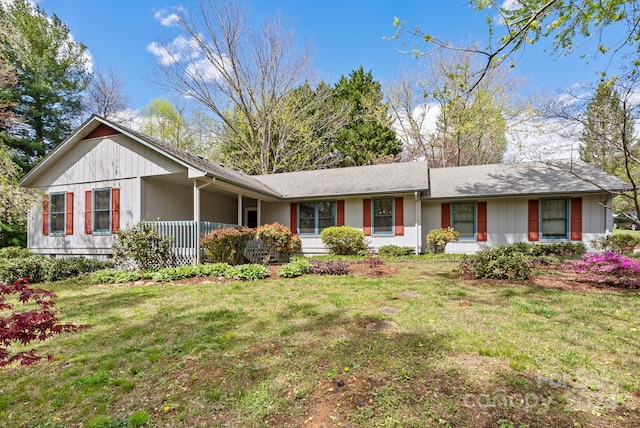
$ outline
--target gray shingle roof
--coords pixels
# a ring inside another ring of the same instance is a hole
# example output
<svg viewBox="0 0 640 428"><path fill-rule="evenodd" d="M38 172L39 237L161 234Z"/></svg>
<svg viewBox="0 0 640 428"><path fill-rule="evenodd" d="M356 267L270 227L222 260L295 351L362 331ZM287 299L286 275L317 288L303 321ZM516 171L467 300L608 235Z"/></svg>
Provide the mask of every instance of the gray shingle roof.
<svg viewBox="0 0 640 428"><path fill-rule="evenodd" d="M427 162L405 162L388 164L306 171L254 176L256 180L277 191L286 199L375 194L404 193L418 191L425 191L429 188L427 168Z"/></svg>
<svg viewBox="0 0 640 428"><path fill-rule="evenodd" d="M442 168L435 168L430 170L431 182L430 198L466 198L500 196L509 196L531 194L552 194L631 190L630 185L592 166L580 161L558 160L553 161L553 165L537 162L506 164L498 164Z"/></svg>
<svg viewBox="0 0 640 428"><path fill-rule="evenodd" d="M594 192L632 190L630 185L592 166L580 161L554 161L554 166L534 162L528 163L500 164L427 169L427 162L410 162L251 176L200 157L121 125L93 115L77 130L75 134L57 147L23 178L21 185L27 185L44 168L47 161L60 155L69 147L73 140L87 134L91 128L86 127L93 121L101 122L120 131L189 168L197 170L217 179L275 198L292 199L305 199L357 195L391 194L423 192L423 198L450 199Z"/></svg>

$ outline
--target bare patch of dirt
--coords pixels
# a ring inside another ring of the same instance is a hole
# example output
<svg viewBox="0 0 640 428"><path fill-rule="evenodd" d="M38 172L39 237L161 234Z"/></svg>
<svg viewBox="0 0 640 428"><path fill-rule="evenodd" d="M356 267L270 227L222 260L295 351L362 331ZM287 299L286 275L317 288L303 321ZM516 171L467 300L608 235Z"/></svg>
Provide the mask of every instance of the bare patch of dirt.
<svg viewBox="0 0 640 428"><path fill-rule="evenodd" d="M532 274L529 280L522 281L487 279L477 279L471 274L466 274L461 277L467 284L485 284L489 285L498 284L513 284L515 283L524 285L544 288L575 291L585 293L597 293L602 294L606 293L627 292L638 292L638 290L628 289L609 286L586 281L578 274L565 269L562 265L556 265L551 267L548 273Z"/></svg>

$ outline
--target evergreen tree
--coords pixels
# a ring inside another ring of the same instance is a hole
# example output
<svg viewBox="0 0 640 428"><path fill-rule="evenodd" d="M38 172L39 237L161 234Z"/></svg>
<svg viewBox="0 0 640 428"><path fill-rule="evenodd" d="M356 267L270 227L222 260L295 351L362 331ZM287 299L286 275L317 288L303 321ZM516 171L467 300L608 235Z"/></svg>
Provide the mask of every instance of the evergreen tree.
<svg viewBox="0 0 640 428"><path fill-rule="evenodd" d="M373 80L372 71L365 72L361 65L357 70L352 71L347 79L344 75L335 86L335 93L334 98L336 103L346 105L349 113L349 120L345 127L337 137L335 144L335 149L342 157L341 166L350 166L365 165L375 163L380 158L399 155L402 150L402 144L391 127L392 122L387 104L383 102L384 96L379 82Z"/></svg>
<svg viewBox="0 0 640 428"><path fill-rule="evenodd" d="M581 136L580 159L593 165L613 175L626 179L625 162L625 151L632 155L638 155L638 146L633 137L634 127L630 114L625 108L618 93L610 82L599 82L595 95L588 104L583 121L583 130Z"/></svg>
<svg viewBox="0 0 640 428"><path fill-rule="evenodd" d="M41 158L72 132L82 112L81 94L87 83L87 63L86 48L83 44L73 41L67 26L55 15L49 16L39 7L26 0L15 0L8 2L0 2L0 58L15 70L17 81L13 88L12 99L16 104L10 108L21 123L10 129L10 137L5 141L13 150L16 161L25 173Z"/></svg>

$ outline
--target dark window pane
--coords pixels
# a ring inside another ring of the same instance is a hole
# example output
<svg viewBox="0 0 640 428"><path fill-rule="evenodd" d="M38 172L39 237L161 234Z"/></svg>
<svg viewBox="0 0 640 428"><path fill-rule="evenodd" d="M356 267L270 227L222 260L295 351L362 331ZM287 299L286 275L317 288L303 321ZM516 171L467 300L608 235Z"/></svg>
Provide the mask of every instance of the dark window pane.
<svg viewBox="0 0 640 428"><path fill-rule="evenodd" d="M323 201L321 202L308 202L299 204L299 219L298 230L300 234L318 234L325 228L331 226L335 226L336 220L335 201Z"/></svg>
<svg viewBox="0 0 640 428"><path fill-rule="evenodd" d="M391 216L392 214L393 205L392 198L386 198L382 199L373 199L374 216Z"/></svg>
<svg viewBox="0 0 640 428"><path fill-rule="evenodd" d="M373 205L373 233L392 233L393 229L393 198L382 198L378 199L373 199L372 203Z"/></svg>
<svg viewBox="0 0 640 428"><path fill-rule="evenodd" d="M65 194L63 193L61 194L54 194L50 196L50 233L65 233Z"/></svg>
<svg viewBox="0 0 640 428"><path fill-rule="evenodd" d="M95 231L110 231L110 217L109 212L101 211L95 212Z"/></svg>
<svg viewBox="0 0 640 428"><path fill-rule="evenodd" d="M51 217L51 223L50 228L52 233L56 233L65 232L65 218L64 214L52 214Z"/></svg>
<svg viewBox="0 0 640 428"><path fill-rule="evenodd" d="M542 233L542 238L565 238L567 235L567 199L557 199L555 200L545 200L541 201Z"/></svg>
<svg viewBox="0 0 640 428"><path fill-rule="evenodd" d="M324 229L328 227L335 226L335 220L332 218L321 218L318 225L319 229L318 228L318 233L322 231Z"/></svg>
<svg viewBox="0 0 640 428"><path fill-rule="evenodd" d="M98 211L99 210L110 210L110 190L98 190L94 191L94 195L95 203L94 210Z"/></svg>
<svg viewBox="0 0 640 428"><path fill-rule="evenodd" d="M312 219L300 219L299 233L302 234L311 234L315 233L315 219L311 218Z"/></svg>
<svg viewBox="0 0 640 428"><path fill-rule="evenodd" d="M475 237L475 203L471 202L472 203L456 203L452 204L452 215L453 219L452 226L455 230L459 232L461 238L471 238Z"/></svg>
<svg viewBox="0 0 640 428"><path fill-rule="evenodd" d="M325 218L329 217L333 218L335 211L333 202L318 202L318 216L321 217L325 217Z"/></svg>
<svg viewBox="0 0 640 428"><path fill-rule="evenodd" d="M314 204L310 204L306 203L305 204L301 203L299 207L300 217L301 221L303 219L313 219L315 216L315 208Z"/></svg>

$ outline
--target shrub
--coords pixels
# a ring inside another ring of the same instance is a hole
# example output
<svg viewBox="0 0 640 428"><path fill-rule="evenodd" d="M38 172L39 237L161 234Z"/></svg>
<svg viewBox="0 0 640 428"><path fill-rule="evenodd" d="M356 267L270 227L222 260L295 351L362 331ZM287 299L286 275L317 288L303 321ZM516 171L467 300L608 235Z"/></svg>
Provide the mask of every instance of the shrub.
<svg viewBox="0 0 640 428"><path fill-rule="evenodd" d="M239 280L252 281L265 278L269 276L269 270L262 265L256 264L248 264L244 265L240 265L231 267L227 272L226 277Z"/></svg>
<svg viewBox="0 0 640 428"><path fill-rule="evenodd" d="M36 255L26 248L13 246L11 247L0 248L0 259L7 259L24 258Z"/></svg>
<svg viewBox="0 0 640 428"><path fill-rule="evenodd" d="M89 278L89 282L93 284L114 284L132 282L142 279L141 272L137 271L114 269L106 269L98 271L92 273Z"/></svg>
<svg viewBox="0 0 640 428"><path fill-rule="evenodd" d="M211 261L219 263L227 263L234 266L243 263L244 259L243 252L248 242L255 237L255 230L241 226L235 226L237 227L214 230L200 239L201 244Z"/></svg>
<svg viewBox="0 0 640 428"><path fill-rule="evenodd" d="M128 230L118 230L115 241L112 246L113 256L116 263L135 268L145 271L152 268L158 268L165 267L172 264L172 259L170 250L171 246L171 238L161 235L150 222L140 222L132 228Z"/></svg>
<svg viewBox="0 0 640 428"><path fill-rule="evenodd" d="M156 271L149 274L150 279L157 282L166 282L188 278L198 276L197 266L189 265L185 265L183 266L164 268Z"/></svg>
<svg viewBox="0 0 640 428"><path fill-rule="evenodd" d="M24 258L17 258L2 260L0 260L0 283L11 283L27 277L31 283L41 282L44 277L44 265L46 262L45 257L41 256L31 256Z"/></svg>
<svg viewBox="0 0 640 428"><path fill-rule="evenodd" d="M200 276L210 276L223 277L227 276L227 274L231 267L228 263L215 263L213 264L203 264L197 266L198 274Z"/></svg>
<svg viewBox="0 0 640 428"><path fill-rule="evenodd" d="M7 285L0 284L0 312L7 310L11 313L5 317L0 316L0 326L2 326L2 335L0 335L0 367L17 362L23 365L29 365L44 358L33 350L16 352L12 356L11 349L13 345L24 346L36 341L42 341L55 335L70 332L74 332L80 329L89 327L70 324L60 324L55 312L55 300L56 296L53 292L41 289L32 289L26 280L19 280ZM35 307L22 311L15 311L12 300L25 305ZM48 360L52 359L52 355L47 355Z"/></svg>
<svg viewBox="0 0 640 428"><path fill-rule="evenodd" d="M447 244L452 241L457 241L460 235L456 230L450 227L439 229L433 229L428 233L427 238L427 244L430 252L435 253L444 253Z"/></svg>
<svg viewBox="0 0 640 428"><path fill-rule="evenodd" d="M297 277L310 272L311 267L310 263L306 260L296 260L281 267L278 271L279 276L288 278Z"/></svg>
<svg viewBox="0 0 640 428"><path fill-rule="evenodd" d="M309 272L313 274L324 275L345 275L350 273L349 265L347 262L338 260L320 260L314 259L310 261L311 268Z"/></svg>
<svg viewBox="0 0 640 428"><path fill-rule="evenodd" d="M379 247L378 252L379 256L384 257L402 257L412 255L415 253L415 249L411 247L402 247L395 245L386 245Z"/></svg>
<svg viewBox="0 0 640 428"><path fill-rule="evenodd" d="M23 278L29 278L30 282L35 283L45 281L55 281L68 278L102 269L109 265L109 263L83 257L53 258L35 255L29 257L23 258L0 259L0 282L6 283L10 283Z"/></svg>
<svg viewBox="0 0 640 428"><path fill-rule="evenodd" d="M525 255L513 246L497 246L493 247L486 247L468 259L468 261L462 263L462 267L469 270L474 274L476 278L501 279L520 280L526 280L530 277L531 270Z"/></svg>
<svg viewBox="0 0 640 428"><path fill-rule="evenodd" d="M628 254L633 253L635 249L640 243L640 238L634 235L628 234L617 234L613 235L610 235L590 241L594 248L608 252L620 254Z"/></svg>
<svg viewBox="0 0 640 428"><path fill-rule="evenodd" d="M364 253L367 249L363 232L361 230L348 226L334 226L323 229L320 236L323 243L333 255L356 255Z"/></svg>
<svg viewBox="0 0 640 428"><path fill-rule="evenodd" d="M514 250L522 253L528 256L540 257L551 256L580 256L586 252L586 248L582 242L561 242L545 244L536 244L524 242L520 242L510 245Z"/></svg>
<svg viewBox="0 0 640 428"><path fill-rule="evenodd" d="M298 236L293 234L288 227L282 225L276 222L276 223L264 225L257 228L255 237L261 241L265 251L263 259L263 263L268 263L277 252L282 256L287 257L301 249L301 242Z"/></svg>
<svg viewBox="0 0 640 428"><path fill-rule="evenodd" d="M103 269L109 266L111 263L83 257L64 257L62 258L52 258L44 259L43 268L43 279L46 281L54 281L69 278Z"/></svg>
<svg viewBox="0 0 640 428"><path fill-rule="evenodd" d="M565 266L581 276L583 281L612 286L632 288L640 288L640 261L615 253L608 252L603 254L587 254L583 256L581 260L572 260L565 262Z"/></svg>

